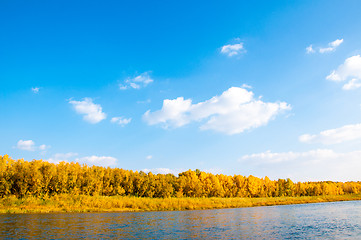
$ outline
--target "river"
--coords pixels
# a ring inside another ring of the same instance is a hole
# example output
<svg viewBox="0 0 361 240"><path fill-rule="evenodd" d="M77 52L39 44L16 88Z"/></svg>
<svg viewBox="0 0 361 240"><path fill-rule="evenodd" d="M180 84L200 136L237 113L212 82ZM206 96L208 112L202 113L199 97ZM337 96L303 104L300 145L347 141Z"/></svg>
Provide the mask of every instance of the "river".
<svg viewBox="0 0 361 240"><path fill-rule="evenodd" d="M347 202L339 202L308 204L276 206L245 208L208 210L149 212L98 213L67 213L45 214L0 214L0 239L106 239L110 238L117 239L361 239L361 201L349 201Z"/></svg>

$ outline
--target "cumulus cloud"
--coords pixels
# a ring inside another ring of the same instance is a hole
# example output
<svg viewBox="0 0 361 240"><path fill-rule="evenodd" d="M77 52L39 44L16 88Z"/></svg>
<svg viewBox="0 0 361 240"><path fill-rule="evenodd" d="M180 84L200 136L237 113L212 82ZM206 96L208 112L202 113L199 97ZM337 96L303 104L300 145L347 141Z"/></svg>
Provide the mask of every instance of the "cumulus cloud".
<svg viewBox="0 0 361 240"><path fill-rule="evenodd" d="M320 53L325 53L335 51L337 47L341 45L343 43L343 39L337 39L334 41L329 43L328 46L329 47L321 48L319 50Z"/></svg>
<svg viewBox="0 0 361 240"><path fill-rule="evenodd" d="M39 149L41 150L45 150L49 147L47 145L43 144L39 146Z"/></svg>
<svg viewBox="0 0 361 240"><path fill-rule="evenodd" d="M51 147L44 144L39 146L36 146L35 142L32 140L18 140L16 148L17 148L21 150L30 151L34 151L39 150L44 151L49 148Z"/></svg>
<svg viewBox="0 0 361 240"><path fill-rule="evenodd" d="M113 157L107 156L96 156L92 155L94 156L89 156L75 159L76 161L81 163L85 163L89 165L106 166L104 167L111 166L115 166L117 161L117 159Z"/></svg>
<svg viewBox="0 0 361 240"><path fill-rule="evenodd" d="M57 164L61 162L70 162L74 161L74 157L78 156L78 153L68 152L70 153L57 153L55 154L51 157L45 160L51 163L53 163Z"/></svg>
<svg viewBox="0 0 361 240"><path fill-rule="evenodd" d="M227 55L229 57L236 56L241 54L245 52L244 45L241 41L240 43L232 44L225 45L221 47L221 53Z"/></svg>
<svg viewBox="0 0 361 240"><path fill-rule="evenodd" d="M34 87L30 89L32 90L31 91L36 94L39 93L40 88L38 87Z"/></svg>
<svg viewBox="0 0 361 240"><path fill-rule="evenodd" d="M355 124L353 125L346 125L342 127L334 129L331 129L323 131L318 134L314 135L306 134L300 136L299 139L301 142L310 143L334 144L360 139L361 139L361 124Z"/></svg>
<svg viewBox="0 0 361 240"><path fill-rule="evenodd" d="M51 158L45 160L51 163L55 163L56 164L60 162L77 162L81 164L86 164L92 166L92 165L108 167L109 166L115 166L117 161L117 159L113 157L107 156L94 156L78 157L79 153L68 152L70 153L58 153L54 154Z"/></svg>
<svg viewBox="0 0 361 240"><path fill-rule="evenodd" d="M149 155L145 157L147 158L145 159L149 160L153 158L153 156L151 155Z"/></svg>
<svg viewBox="0 0 361 240"><path fill-rule="evenodd" d="M354 78L352 79L341 88L344 90L351 90L356 89L361 87L361 79Z"/></svg>
<svg viewBox="0 0 361 240"><path fill-rule="evenodd" d="M251 88L253 87L247 84L242 84L241 88L253 89Z"/></svg>
<svg viewBox="0 0 361 240"><path fill-rule="evenodd" d="M149 73L151 72L145 72L133 78L129 78L124 81L124 83L119 85L119 87L121 90L125 90L131 88L135 89L139 89L146 86L154 81L150 76Z"/></svg>
<svg viewBox="0 0 361 240"><path fill-rule="evenodd" d="M338 156L333 150L325 149L316 149L318 150L313 150L306 152L295 152L289 151L291 152L272 153L271 151L267 151L262 153L258 153L249 155L245 155L240 159L243 160L250 160L255 161L260 164L279 163L281 163L289 161L293 161L299 159L307 159L307 161L309 161L317 159L322 159L333 158L337 156Z"/></svg>
<svg viewBox="0 0 361 240"><path fill-rule="evenodd" d="M315 51L313 48L312 43L310 46L306 47L306 53L311 54L309 53L314 53Z"/></svg>
<svg viewBox="0 0 361 240"><path fill-rule="evenodd" d="M117 117L113 117L111 120L112 123L114 123L118 124L122 126L124 126L130 123L131 122L131 118Z"/></svg>
<svg viewBox="0 0 361 240"><path fill-rule="evenodd" d="M223 174L224 170L220 168L216 167L214 168L209 168L202 170L203 172L210 173L215 174L213 175L219 174Z"/></svg>
<svg viewBox="0 0 361 240"><path fill-rule="evenodd" d="M235 87L231 87L219 96L212 97L211 99L196 104L192 104L192 100L179 97L173 100L164 99L162 109L154 112L147 111L142 117L149 125L162 124L164 128L172 127L177 128L195 121L201 123L200 130L212 130L224 133L230 135L240 133L248 129L256 128L265 125L278 114L286 110L290 110L291 106L285 102L264 102L259 99L255 99L252 92L243 88Z"/></svg>
<svg viewBox="0 0 361 240"><path fill-rule="evenodd" d="M248 165L253 173L262 176L266 176L266 175L272 179L285 178L289 177L293 180L300 181L325 181L329 180L334 181L360 181L359 169L361 168L361 160L360 162L361 151L357 151L342 153L335 152L334 150L328 149L318 149L304 152L280 152L280 153L268 151L260 153L245 155L238 160L243 166Z"/></svg>
<svg viewBox="0 0 361 240"><path fill-rule="evenodd" d="M21 150L30 151L35 151L35 142L31 140L19 140L16 147Z"/></svg>
<svg viewBox="0 0 361 240"><path fill-rule="evenodd" d="M177 169L161 168L157 168L147 169L148 168L140 170L146 173L152 172L154 174L172 174L176 176L180 173L187 171L186 169ZM208 168L210 169L206 169L202 170L203 172L215 174L219 174L223 173L223 169L217 168Z"/></svg>
<svg viewBox="0 0 361 240"><path fill-rule="evenodd" d="M176 169L162 168L153 168L151 169L144 169L140 170L146 173L152 172L154 174L172 174L176 176L180 173L184 171L185 170L180 169Z"/></svg>
<svg viewBox="0 0 361 240"><path fill-rule="evenodd" d="M86 121L93 124L98 123L106 118L106 114L102 111L102 107L98 104L94 104L91 98L84 98L83 101L78 101L70 100L69 103L72 104L75 110L78 114L80 114L84 115L83 118Z"/></svg>
<svg viewBox="0 0 361 240"><path fill-rule="evenodd" d="M336 39L335 41L328 43L328 46L326 47L322 47L316 48L320 54L321 52L321 54L335 51L337 47L341 45L343 43L343 39ZM309 54L315 53L316 51L312 44L307 47L306 48L306 53Z"/></svg>
<svg viewBox="0 0 361 240"><path fill-rule="evenodd" d="M331 74L326 77L327 80L338 82L349 81L343 87L344 90L348 90L355 89L361 87L361 59L360 55L356 55L346 59L343 64L340 65L337 69L332 71Z"/></svg>

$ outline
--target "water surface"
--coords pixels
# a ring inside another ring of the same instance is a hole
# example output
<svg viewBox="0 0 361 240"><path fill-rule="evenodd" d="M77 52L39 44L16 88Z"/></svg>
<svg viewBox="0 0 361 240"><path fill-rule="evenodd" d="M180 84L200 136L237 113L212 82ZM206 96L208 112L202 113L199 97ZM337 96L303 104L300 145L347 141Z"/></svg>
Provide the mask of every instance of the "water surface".
<svg viewBox="0 0 361 240"><path fill-rule="evenodd" d="M68 213L46 214L10 214L0 215L0 239L105 239L109 238L122 239L187 239L191 238L198 239L361 239L361 201L340 202L261 207L209 210L182 211L148 212L106 213Z"/></svg>

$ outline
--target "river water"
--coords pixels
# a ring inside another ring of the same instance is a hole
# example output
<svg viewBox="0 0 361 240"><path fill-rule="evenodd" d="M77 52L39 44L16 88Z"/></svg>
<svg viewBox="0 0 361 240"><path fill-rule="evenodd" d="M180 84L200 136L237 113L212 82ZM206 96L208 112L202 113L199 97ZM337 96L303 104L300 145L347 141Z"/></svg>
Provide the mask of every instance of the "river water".
<svg viewBox="0 0 361 240"><path fill-rule="evenodd" d="M230 209L182 211L145 212L109 213L68 213L46 214L0 214L0 239L106 239L110 238L117 239L361 239L361 201L351 201L347 202L340 202L261 207Z"/></svg>

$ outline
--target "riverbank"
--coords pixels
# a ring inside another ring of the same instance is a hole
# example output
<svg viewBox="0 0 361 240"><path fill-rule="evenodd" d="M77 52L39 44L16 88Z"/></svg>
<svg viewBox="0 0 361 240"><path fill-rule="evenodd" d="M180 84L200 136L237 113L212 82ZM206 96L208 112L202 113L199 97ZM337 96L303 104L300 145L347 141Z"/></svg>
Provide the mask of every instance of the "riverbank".
<svg viewBox="0 0 361 240"><path fill-rule="evenodd" d="M170 198L149 198L129 197L113 196L109 197L103 196L94 196L61 194L55 196L44 198L27 197L19 199L14 196L0 198L0 213L43 213L66 212L108 212L141 211L160 211L183 210L218 209L223 208L235 208L280 205L299 204L325 202L344 201L361 200L361 194L341 195L310 196L300 197L283 197L261 198Z"/></svg>

